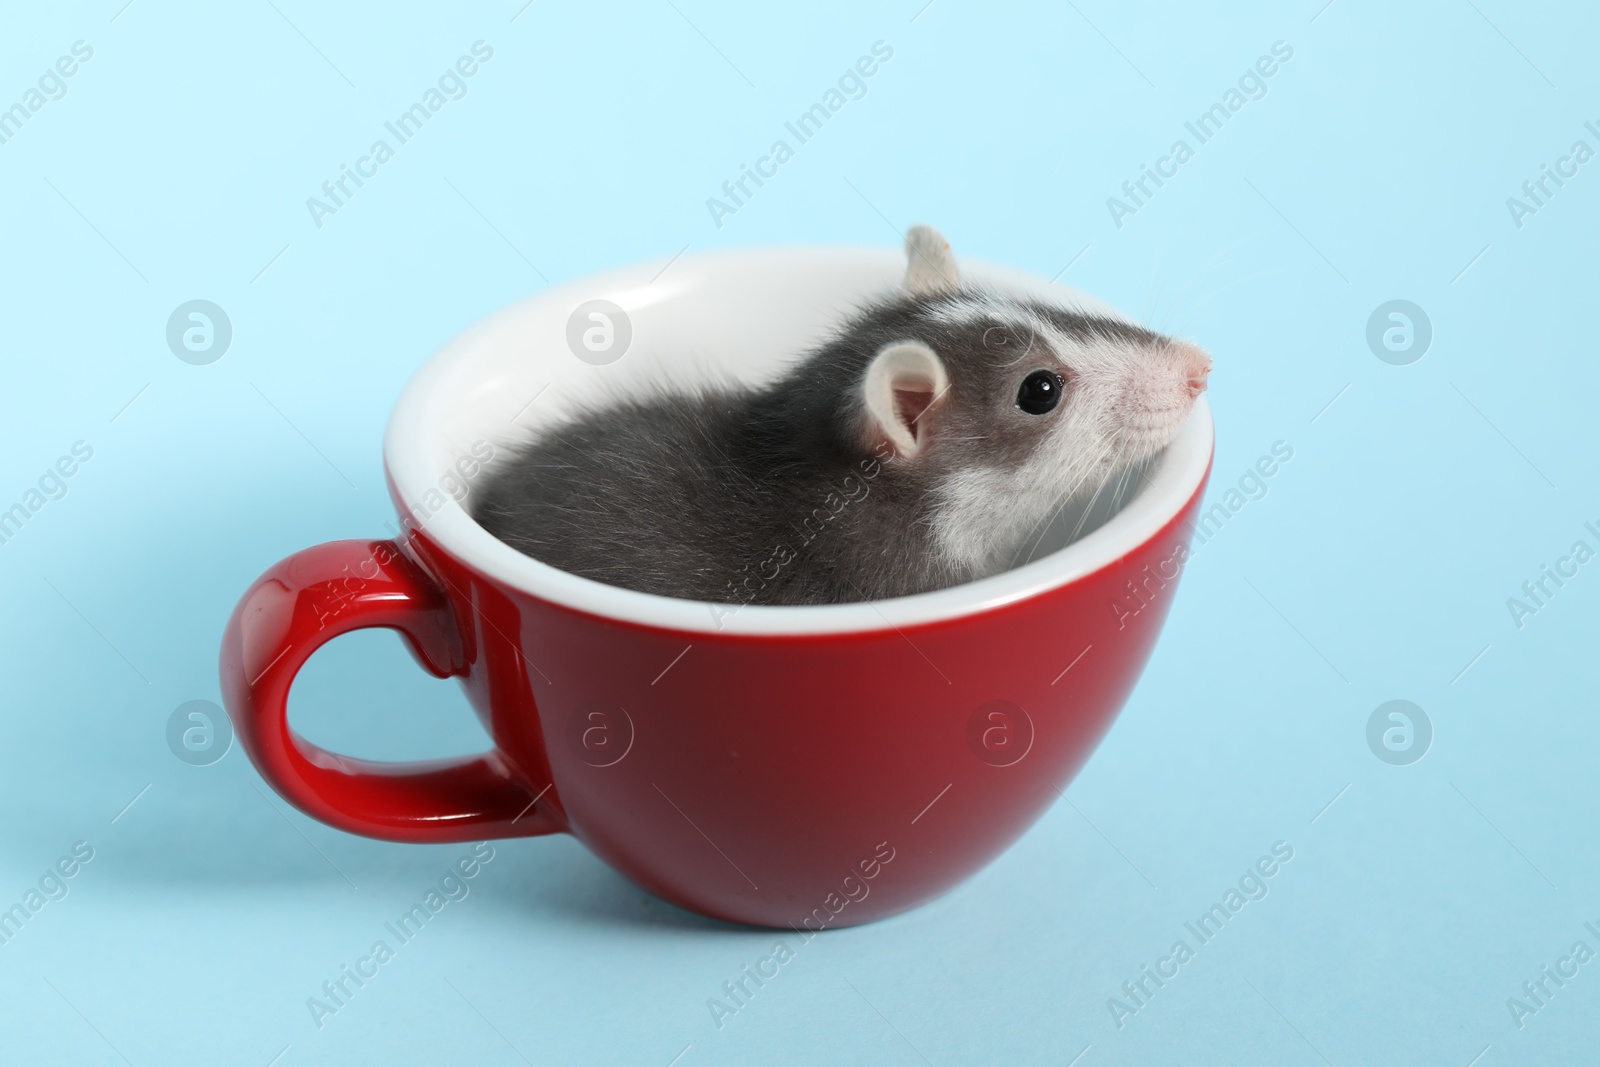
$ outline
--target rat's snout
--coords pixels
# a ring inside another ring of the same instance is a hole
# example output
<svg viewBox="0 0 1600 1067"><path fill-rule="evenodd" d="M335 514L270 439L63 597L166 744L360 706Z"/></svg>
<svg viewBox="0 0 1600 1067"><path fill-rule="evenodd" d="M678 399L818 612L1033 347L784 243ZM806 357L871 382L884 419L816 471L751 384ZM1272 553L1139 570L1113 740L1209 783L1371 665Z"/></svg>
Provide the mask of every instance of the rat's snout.
<svg viewBox="0 0 1600 1067"><path fill-rule="evenodd" d="M1132 364L1116 421L1123 456L1144 456L1168 446L1194 408L1196 400L1207 387L1211 365L1210 356L1198 345L1167 337L1158 337Z"/></svg>
<svg viewBox="0 0 1600 1067"><path fill-rule="evenodd" d="M1208 355L1200 349L1191 345L1181 344L1175 346L1180 362L1180 367L1186 383L1188 393L1191 398L1197 397L1206 389L1211 368L1211 361Z"/></svg>

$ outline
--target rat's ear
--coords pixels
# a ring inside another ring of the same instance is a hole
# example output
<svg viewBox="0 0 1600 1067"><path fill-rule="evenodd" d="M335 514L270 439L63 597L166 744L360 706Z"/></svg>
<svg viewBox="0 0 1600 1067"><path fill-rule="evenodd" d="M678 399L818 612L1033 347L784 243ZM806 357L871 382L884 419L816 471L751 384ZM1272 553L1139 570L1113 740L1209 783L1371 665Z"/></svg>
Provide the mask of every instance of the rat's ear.
<svg viewBox="0 0 1600 1067"><path fill-rule="evenodd" d="M934 228L917 224L909 229L906 236L907 269L905 279L905 287L911 294L920 296L954 292L960 288L960 278L948 241Z"/></svg>
<svg viewBox="0 0 1600 1067"><path fill-rule="evenodd" d="M891 343L880 350L867 367L862 388L868 433L875 441L886 440L900 457L916 455L926 440L926 427L920 423L944 400L949 387L948 375L940 358L924 343L909 340Z"/></svg>

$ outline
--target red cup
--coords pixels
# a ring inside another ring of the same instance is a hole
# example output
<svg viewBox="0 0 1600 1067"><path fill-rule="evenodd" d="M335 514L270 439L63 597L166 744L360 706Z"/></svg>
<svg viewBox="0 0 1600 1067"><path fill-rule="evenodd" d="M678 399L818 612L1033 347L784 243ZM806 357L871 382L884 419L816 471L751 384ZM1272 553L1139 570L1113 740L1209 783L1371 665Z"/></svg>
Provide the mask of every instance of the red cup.
<svg viewBox="0 0 1600 1067"><path fill-rule="evenodd" d="M1104 524L1071 544L989 579L926 594L869 603L790 607L719 605L642 594L566 574L514 551L474 524L462 502L493 456L585 394L707 368L765 381L863 298L896 285L903 261L884 249L772 249L707 255L622 270L541 293L479 325L431 359L403 394L385 435L384 466L404 531L396 540L330 542L289 556L256 580L229 618L221 653L222 693L243 746L266 782L302 811L341 829L392 841L445 842L569 832L639 886L686 909L738 923L812 929L859 924L903 911L948 889L1002 852L1051 805L1093 751L1136 682L1170 606L1211 462L1212 426L1203 397L1138 494ZM458 678L495 744L482 756L425 763L373 763L330 753L293 733L285 713L294 674L324 641L365 626L395 628L430 674ZM963 262L967 280L1107 310L1087 299L1006 269Z"/></svg>

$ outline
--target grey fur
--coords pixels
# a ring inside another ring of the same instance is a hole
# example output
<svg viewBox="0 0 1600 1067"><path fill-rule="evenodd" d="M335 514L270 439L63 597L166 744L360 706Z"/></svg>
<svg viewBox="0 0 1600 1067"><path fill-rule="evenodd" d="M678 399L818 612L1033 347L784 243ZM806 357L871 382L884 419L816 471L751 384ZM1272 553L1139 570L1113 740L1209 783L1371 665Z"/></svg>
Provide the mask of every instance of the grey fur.
<svg viewBox="0 0 1600 1067"><path fill-rule="evenodd" d="M532 557L574 574L649 593L720 603L815 604L885 598L938 589L982 576L988 567L944 552L936 529L951 476L975 469L1013 478L1041 456L1053 419L1022 415L1014 405L1019 381L1030 371L1061 360L1040 333L1090 349L1114 344L1160 353L1170 340L1131 324L967 289L951 292L895 295L864 307L831 338L765 389L725 386L675 392L663 390L583 410L522 446L491 473L471 503L474 518L493 535ZM938 353L949 376L948 395L929 416L928 445L909 458L896 457L864 421L860 387L871 360L884 346L910 338ZM1143 455L1106 458L1077 498L1099 490ZM1062 504L1060 484L1042 475L1040 515L1046 519ZM1037 523L1006 540L1008 547L1030 540Z"/></svg>

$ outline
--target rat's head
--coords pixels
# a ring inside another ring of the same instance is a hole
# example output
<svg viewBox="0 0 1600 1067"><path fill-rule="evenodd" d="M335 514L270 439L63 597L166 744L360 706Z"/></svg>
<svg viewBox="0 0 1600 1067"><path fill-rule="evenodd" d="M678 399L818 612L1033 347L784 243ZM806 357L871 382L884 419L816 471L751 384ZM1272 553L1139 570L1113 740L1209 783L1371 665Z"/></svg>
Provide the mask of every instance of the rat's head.
<svg viewBox="0 0 1600 1067"><path fill-rule="evenodd" d="M864 432L875 445L892 449L902 469L924 471L936 487L939 535L947 550L971 563L1002 553L1068 499L1097 492L1122 470L1152 457L1172 441L1206 384L1211 362L1202 349L1124 321L961 286L949 245L933 229L914 227L908 237L907 292L873 317L880 331L860 386Z"/></svg>

